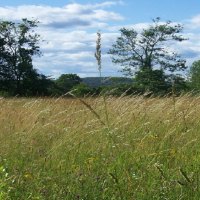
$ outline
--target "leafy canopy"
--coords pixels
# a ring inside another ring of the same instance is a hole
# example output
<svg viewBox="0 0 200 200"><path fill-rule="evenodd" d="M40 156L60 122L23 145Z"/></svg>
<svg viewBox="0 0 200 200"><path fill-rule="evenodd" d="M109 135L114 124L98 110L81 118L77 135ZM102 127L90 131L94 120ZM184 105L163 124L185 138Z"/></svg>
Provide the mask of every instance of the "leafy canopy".
<svg viewBox="0 0 200 200"><path fill-rule="evenodd" d="M192 66L191 66L189 74L190 76L190 81L192 89L199 90L200 90L200 60L193 62Z"/></svg>
<svg viewBox="0 0 200 200"><path fill-rule="evenodd" d="M81 80L79 76L75 74L63 74L55 81L56 85L61 93L62 94L63 94L70 91L70 89L71 91L73 87L79 84L80 84Z"/></svg>
<svg viewBox="0 0 200 200"><path fill-rule="evenodd" d="M108 52L112 57L112 61L123 66L123 72L127 75L133 75L133 68L135 71L142 70L151 70L155 67L172 72L186 69L185 65L186 61L180 57L177 53L167 47L169 43L174 42L180 42L186 39L180 34L183 29L182 25L178 24L175 24L170 21L164 23L160 22L160 18L156 18L153 22L147 29L143 29L140 33L133 29L122 28L120 31L121 32L121 36L117 38L116 42Z"/></svg>
<svg viewBox="0 0 200 200"><path fill-rule="evenodd" d="M39 47L40 37L34 30L37 26L38 22L25 19L22 19L22 21L17 23L9 21L0 21L0 72L1 90L3 89L12 90L14 94L18 94L25 93L29 86L30 86L34 83L31 81L37 79L38 75L35 69L33 69L32 59L34 55L40 55L40 49ZM28 85L26 84L31 83Z"/></svg>

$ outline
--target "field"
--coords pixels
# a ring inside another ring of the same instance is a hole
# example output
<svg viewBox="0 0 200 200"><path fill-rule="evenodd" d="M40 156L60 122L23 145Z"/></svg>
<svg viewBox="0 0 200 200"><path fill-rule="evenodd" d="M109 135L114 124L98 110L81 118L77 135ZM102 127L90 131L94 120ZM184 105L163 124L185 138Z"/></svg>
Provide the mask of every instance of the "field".
<svg viewBox="0 0 200 200"><path fill-rule="evenodd" d="M163 98L148 98L141 96L126 97L86 98L84 100L59 98L55 99L46 98L30 99L26 98L0 99L0 200L25 200L29 199L34 200L105 200L137 200L166 199L182 200L199 199L200 193L200 97L184 96L173 98L169 97Z"/></svg>

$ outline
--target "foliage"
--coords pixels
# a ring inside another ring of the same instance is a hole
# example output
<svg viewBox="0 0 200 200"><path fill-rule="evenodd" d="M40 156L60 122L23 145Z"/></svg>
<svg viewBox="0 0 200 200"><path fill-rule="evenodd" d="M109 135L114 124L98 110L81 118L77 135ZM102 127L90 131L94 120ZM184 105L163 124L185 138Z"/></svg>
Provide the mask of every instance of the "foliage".
<svg viewBox="0 0 200 200"><path fill-rule="evenodd" d="M121 32L121 36L117 38L116 42L110 50L109 53L112 57L112 61L117 64L121 64L123 67L123 71L127 76L131 76L135 75L135 79L134 79L136 86L143 90L149 91L149 90L155 93L165 93L169 90L170 84L167 79L167 76L171 73L185 70L187 68L185 64L187 62L179 56L177 53L171 50L167 47L172 41L179 42L186 40L180 34L183 28L181 24L173 24L172 22L168 21L164 23L160 22L160 18L156 18L153 22L148 28L144 29L140 32L138 32L133 29L122 28L120 31ZM168 75L164 75L167 70Z"/></svg>
<svg viewBox="0 0 200 200"><path fill-rule="evenodd" d="M165 74L165 70L173 72L186 69L185 60L183 60L174 52L168 51L165 47L166 43L172 41L181 41L185 39L180 34L183 28L180 24L174 25L169 21L165 23L161 23L159 17L153 21L153 24L139 33L132 29L121 29L121 35L113 46L109 53L113 55L113 62L122 64L126 72L132 73L132 68L137 68L134 79L130 79L119 77L114 77L103 79L101 76L101 32L97 33L96 49L95 56L97 60L98 68L100 74L99 78L87 78L82 81L90 86L80 85L81 79L75 74L62 74L57 80L53 81L44 75L38 73L33 67L32 61L33 56L41 54L39 45L40 37L35 31L38 25L37 21L24 19L20 22L0 21L0 94L4 96L20 95L23 96L40 96L44 95L59 96L64 94L76 87L78 96L84 95L88 92L96 95L101 93L102 89L107 94L106 90L115 90L118 96L122 92L128 89L133 92L142 93L146 91L150 91L156 94L161 94L169 92L171 86L170 76ZM177 84L179 84L177 91L184 89L184 80L179 77L175 77Z"/></svg>
<svg viewBox="0 0 200 200"><path fill-rule="evenodd" d="M57 93L57 95L62 95L70 91L75 86L81 83L81 80L79 76L75 74L62 74L59 78L55 80L55 93Z"/></svg>
<svg viewBox="0 0 200 200"><path fill-rule="evenodd" d="M200 60L193 62L192 66L191 66L189 74L190 82L190 88L196 91L200 91Z"/></svg>
<svg viewBox="0 0 200 200"><path fill-rule="evenodd" d="M132 75L132 68L143 70L150 70L154 67L160 67L161 69L168 70L172 72L186 69L185 60L181 59L179 55L172 51L168 50L166 44L172 41L180 42L186 39L180 35L183 28L180 24L173 25L169 20L165 23L161 23L159 18L156 19L152 21L154 23L140 33L139 33L133 29L129 29L123 28L120 30L121 36L117 38L116 42L113 47L109 52L112 56L112 62L121 64L124 68L123 70L127 75Z"/></svg>
<svg viewBox="0 0 200 200"><path fill-rule="evenodd" d="M189 92L190 90L189 85L187 80L181 76L175 75L176 76L170 75L172 76L168 76L168 83L169 81L172 85L171 88L172 86L171 90L175 90L173 92L177 95L183 94Z"/></svg>
<svg viewBox="0 0 200 200"><path fill-rule="evenodd" d="M158 70L146 69L137 72L135 77L134 79L135 83L135 87L139 88L145 91L153 92L155 94L164 94L168 93L171 87L171 83L167 81L167 76L165 75L163 70Z"/></svg>
<svg viewBox="0 0 200 200"><path fill-rule="evenodd" d="M10 92L14 94L22 94L29 93L30 88L33 83L32 80L36 80L39 75L33 68L32 59L34 55L40 55L39 45L40 37L34 30L37 26L38 22L24 19L19 23L7 21L0 21L0 51L1 49L0 58L0 72L1 90L5 90ZM26 84L29 82L31 84Z"/></svg>
<svg viewBox="0 0 200 200"><path fill-rule="evenodd" d="M117 85L107 86L101 87L101 91L100 94L105 94L107 96L117 96L115 97L122 96L134 95L138 94L142 95L144 92L144 90L142 90L139 88L134 87L134 85L130 84L121 84Z"/></svg>
<svg viewBox="0 0 200 200"><path fill-rule="evenodd" d="M81 97L95 95L96 93L96 89L94 88L92 88L83 83L81 83L77 85L72 88L73 94L77 96L77 97Z"/></svg>
<svg viewBox="0 0 200 200"><path fill-rule="evenodd" d="M51 95L51 88L52 88L54 84L52 80L48 77L42 74L38 74L37 71L34 76L27 77L27 78L23 80L23 88L21 88L21 92L26 96L47 96Z"/></svg>
<svg viewBox="0 0 200 200"><path fill-rule="evenodd" d="M1 200L8 199L9 185L7 182L8 182L8 173L6 171L5 167L1 165L0 166L0 198Z"/></svg>

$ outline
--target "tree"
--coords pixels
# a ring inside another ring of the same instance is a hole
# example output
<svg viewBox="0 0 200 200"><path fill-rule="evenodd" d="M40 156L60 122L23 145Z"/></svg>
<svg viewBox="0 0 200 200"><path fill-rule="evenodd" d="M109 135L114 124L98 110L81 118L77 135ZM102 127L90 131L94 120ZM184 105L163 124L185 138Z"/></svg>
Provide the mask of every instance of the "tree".
<svg viewBox="0 0 200 200"><path fill-rule="evenodd" d="M183 28L179 23L175 25L168 21L164 23L160 23L160 18L156 18L153 22L148 28L144 29L139 33L133 29L129 29L123 28L120 30L121 36L117 38L116 42L109 51L108 53L112 55L112 62L123 65L123 72L127 75L133 75L133 69L136 71L151 71L155 68L159 69L166 70L173 72L186 69L185 65L186 61L180 57L177 53L168 49L166 45L173 41L180 42L186 39L180 35Z"/></svg>
<svg viewBox="0 0 200 200"><path fill-rule="evenodd" d="M1 49L0 58L0 73L1 89L6 90L11 90L15 94L22 94L24 91L24 84L25 80L30 79L34 79L38 77L38 73L33 69L32 58L36 55L40 55L39 45L40 37L39 35L35 33L34 28L36 28L38 23L37 21L31 21L24 18L20 23L16 23L8 21L0 21L0 51Z"/></svg>
<svg viewBox="0 0 200 200"><path fill-rule="evenodd" d="M191 89L198 90L200 90L200 60L194 62L193 63L190 69L189 73L190 79L190 83Z"/></svg>
<svg viewBox="0 0 200 200"><path fill-rule="evenodd" d="M166 75L165 74L163 70L156 69L154 70L149 70L139 71L137 72L134 80L136 88L144 92L146 91L150 91L157 94L162 94L168 92L170 87L170 83L171 82L167 81L168 76Z"/></svg>
<svg viewBox="0 0 200 200"><path fill-rule="evenodd" d="M79 83L81 84L76 85L71 89L74 90L73 93L75 95L78 97L83 97L89 95L95 95L96 91L96 89L94 88L92 88L87 85L83 83Z"/></svg>
<svg viewBox="0 0 200 200"><path fill-rule="evenodd" d="M21 88L21 92L23 95L30 96L47 96L51 95L51 88L52 88L54 84L53 80L52 80L48 77L42 74L37 73L37 72L38 71L34 70L30 72L29 77L27 74L27 76L23 81L23 88Z"/></svg>
<svg viewBox="0 0 200 200"><path fill-rule="evenodd" d="M61 95L70 91L75 86L79 84L80 84L81 80L79 76L75 74L62 74L55 82L56 86L57 94Z"/></svg>

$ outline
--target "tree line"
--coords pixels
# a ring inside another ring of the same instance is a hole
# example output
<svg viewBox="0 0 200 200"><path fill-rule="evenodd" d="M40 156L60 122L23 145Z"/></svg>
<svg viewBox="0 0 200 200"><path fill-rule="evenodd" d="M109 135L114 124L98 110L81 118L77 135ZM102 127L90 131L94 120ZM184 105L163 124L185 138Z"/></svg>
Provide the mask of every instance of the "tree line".
<svg viewBox="0 0 200 200"><path fill-rule="evenodd" d="M103 92L115 95L119 95L127 91L128 94L135 93L142 93L149 92L158 95L162 95L169 94L173 89L178 93L192 91L197 93L200 89L200 60L195 61L191 66L186 66L186 60L180 55L169 47L169 45L179 43L187 39L182 36L183 26L180 24L175 24L170 21L161 24L160 18L156 18L148 27L139 32L133 29L124 28L120 29L120 35L109 51L113 63L121 65L124 75L133 79L132 83L120 82L120 78L115 80L111 78L114 83L106 86L93 87L82 83L81 78L75 74L63 74L55 80L40 73L33 67L33 56L41 56L40 46L41 36L35 32L39 21L24 19L20 22L0 21L0 95L7 96L59 96L67 93L72 90L77 96L81 96L89 94L98 95ZM98 58L98 68L101 69L101 61L100 40L98 40L98 48L95 57Z"/></svg>

